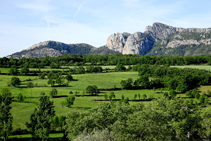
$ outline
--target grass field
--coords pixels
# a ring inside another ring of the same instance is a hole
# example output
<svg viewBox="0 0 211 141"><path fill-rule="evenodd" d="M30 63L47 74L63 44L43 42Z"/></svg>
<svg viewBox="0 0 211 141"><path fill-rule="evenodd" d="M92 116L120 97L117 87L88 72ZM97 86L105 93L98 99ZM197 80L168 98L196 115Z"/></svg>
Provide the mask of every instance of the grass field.
<svg viewBox="0 0 211 141"><path fill-rule="evenodd" d="M30 88L20 88L10 87L11 93L12 91L12 96L17 96L20 92L27 97L25 101L28 103L17 102L13 102L11 111L14 118L13 123L13 128L25 128L25 122L29 121L30 116L34 109L39 102L38 98L41 92L45 92L47 96L52 88L53 87L40 87L47 83L47 79L42 80L37 78L36 76L17 76L23 81L30 78L35 85L36 82L38 87ZM97 74L95 73L91 74L87 74L73 75L73 78L78 81L71 81L68 87L55 87L58 91L58 95L69 95L69 91L73 91L73 92L77 91L81 93L85 90L88 85L96 85L100 88L107 88L120 87L120 81L124 79L131 78L134 80L138 78L138 72L116 72L112 73L101 73ZM64 101L65 97L57 98L51 98L52 101L54 101L55 110L57 115L65 115L69 112L77 110L78 111L84 111L93 107L97 107L100 102L92 101L94 99L104 99L103 94L104 96L105 92L101 92L99 97L92 96L86 97L76 97L74 105L70 108L66 108L61 106L60 101ZM121 91L115 91L116 98L121 98L122 93L126 97L133 98L134 93L147 93L147 89L142 91L144 92L133 90L128 91L125 90ZM0 75L0 89L6 87L7 87L7 82L14 76ZM28 82L22 82L24 84ZM35 98L31 98L31 96L34 97Z"/></svg>
<svg viewBox="0 0 211 141"><path fill-rule="evenodd" d="M31 114L37 106L39 102L39 97L41 92L45 92L46 95L49 95L49 93L53 88L47 85L47 79L42 80L35 76L18 76L22 82L23 85L27 83L25 80L30 78L35 85L36 83L38 87L30 88L20 88L10 87L11 93L12 91L12 96L16 96L20 93L26 96L26 103L20 102L13 102L11 111L14 118L13 121L13 125L14 129L19 128L26 128L25 123L29 121ZM88 85L96 85L100 88L115 88L113 87L121 88L120 81L125 79L131 78L135 81L139 77L137 72L113 72L111 73L102 73L82 74L78 74L72 75L75 80L70 82L68 87L55 87L58 91L58 95L69 95L70 90L74 92L76 91L80 92L81 95ZM77 111L82 112L87 110L99 106L97 105L103 102L97 101L93 101L93 99L104 99L103 95L106 93L109 95L111 93L108 91L102 91L98 97L94 96L77 97L72 108L61 107L60 101L64 101L65 97L55 98L51 98L52 101L54 101L55 110L57 115L65 115L72 111ZM158 89L154 91L146 89L140 90L120 90L114 91L115 95L116 95L116 99L121 99L122 94L126 98L127 96L130 100L134 99L134 94L140 94L142 99L142 94L147 94L148 97L152 96L153 98L162 97L162 93ZM0 75L0 89L7 87L7 82L9 82L12 76ZM203 68L203 67L211 70L211 66L171 66L174 67L178 67L183 68L188 67ZM211 90L211 86L204 86L198 88L201 93L206 92L208 89ZM4 68L2 70L0 67L0 70L5 72L9 70ZM178 96L182 97L186 96L183 94L178 94ZM147 105L151 102L141 102L146 105ZM135 104L138 102L130 102L130 104ZM164 92L169 90L163 90Z"/></svg>

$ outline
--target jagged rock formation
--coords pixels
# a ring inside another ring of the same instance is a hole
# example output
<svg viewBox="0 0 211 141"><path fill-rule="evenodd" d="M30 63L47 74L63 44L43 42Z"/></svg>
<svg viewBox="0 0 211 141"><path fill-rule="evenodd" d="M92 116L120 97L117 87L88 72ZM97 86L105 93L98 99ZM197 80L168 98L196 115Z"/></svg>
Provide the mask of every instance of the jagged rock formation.
<svg viewBox="0 0 211 141"><path fill-rule="evenodd" d="M131 34L127 33L127 38L123 38L123 34L119 33L110 35L107 40L107 46L112 50L117 50L122 53L125 54L156 55L181 55L179 56L188 55L192 55L211 54L207 48L206 50L207 52L202 51L202 47L207 46L208 48L211 44L211 28L188 28L188 29L169 26L161 23L156 22L151 26L147 26L145 29L144 33L138 32ZM191 51L190 50L191 46L198 46L196 47L195 48L195 52ZM175 51L171 49L174 48ZM175 52L179 52L181 53L175 53ZM181 50L181 46L182 48L182 53ZM201 50L202 52L200 53Z"/></svg>
<svg viewBox="0 0 211 141"><path fill-rule="evenodd" d="M123 49L126 43L126 41L128 37L129 35L130 37L130 34L125 32L123 33L119 33L115 34L115 33L109 36L107 40L107 47L110 49L115 50L113 51L123 52Z"/></svg>

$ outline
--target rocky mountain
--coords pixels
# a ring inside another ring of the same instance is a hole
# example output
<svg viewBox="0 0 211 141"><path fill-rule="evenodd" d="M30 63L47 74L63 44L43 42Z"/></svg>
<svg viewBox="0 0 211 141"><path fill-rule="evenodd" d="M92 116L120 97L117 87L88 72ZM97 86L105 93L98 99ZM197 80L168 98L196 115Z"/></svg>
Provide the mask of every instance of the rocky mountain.
<svg viewBox="0 0 211 141"><path fill-rule="evenodd" d="M93 54L102 54L100 55L107 54L115 54L120 53L109 49L108 47L104 46L97 48L92 46L88 44L80 43L82 44L66 44L61 42L53 41L44 41L46 42L41 42L32 46L27 49L20 51L22 52L17 52L11 55L7 56L7 58L18 58L18 59L23 57L30 58L39 58L47 56L53 57L57 57L62 55L63 54L79 54L83 55L88 54L92 55Z"/></svg>
<svg viewBox="0 0 211 141"><path fill-rule="evenodd" d="M144 32L143 33L139 32L137 32L133 34L126 33L122 33L112 34L112 35L108 37L107 41L107 45L106 45L109 49L121 52L123 54L138 54L143 55L166 56L181 56L194 55L211 54L211 28L188 28L188 29L169 26L161 23L160 23L155 22L152 26L148 26L146 27Z"/></svg>
<svg viewBox="0 0 211 141"><path fill-rule="evenodd" d="M80 43L82 44L67 44L59 42L53 41L47 41L36 44L27 49L20 52L15 53L6 57L10 58L20 58L24 57L31 58L37 57L38 58L48 56L54 56L56 57L66 53L67 54L79 54L83 55L88 54L115 54L119 53L126 54L138 54L142 55L165 56L176 56L199 55L203 55L211 54L211 28L179 28L156 22L151 26L147 26L144 32L137 32L132 34L124 32L125 33L115 33L111 35L107 38L107 44L101 47L97 48L92 46L88 44Z"/></svg>

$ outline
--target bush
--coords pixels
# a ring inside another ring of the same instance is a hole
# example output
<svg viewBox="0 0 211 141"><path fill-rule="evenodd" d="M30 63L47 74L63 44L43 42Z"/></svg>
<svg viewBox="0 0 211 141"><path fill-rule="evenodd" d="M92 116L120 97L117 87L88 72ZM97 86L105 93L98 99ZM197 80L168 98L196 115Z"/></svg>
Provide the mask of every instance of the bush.
<svg viewBox="0 0 211 141"><path fill-rule="evenodd" d="M19 102L23 102L24 101L26 97L24 96L20 93L17 98L18 103Z"/></svg>
<svg viewBox="0 0 211 141"><path fill-rule="evenodd" d="M187 91L186 94L186 96L192 98L193 96L193 94L189 91Z"/></svg>
<svg viewBox="0 0 211 141"><path fill-rule="evenodd" d="M52 97L57 95L58 92L57 89L52 89L50 92L50 96Z"/></svg>
<svg viewBox="0 0 211 141"><path fill-rule="evenodd" d="M176 93L177 94L175 90L171 89L169 92L169 96L173 98L174 97L176 97Z"/></svg>
<svg viewBox="0 0 211 141"><path fill-rule="evenodd" d="M166 98L168 97L168 92L164 92L163 97L167 97Z"/></svg>
<svg viewBox="0 0 211 141"><path fill-rule="evenodd" d="M72 104L73 106L75 99L75 97L74 96L70 96L66 98L64 102L63 100L61 103L62 106L71 107Z"/></svg>

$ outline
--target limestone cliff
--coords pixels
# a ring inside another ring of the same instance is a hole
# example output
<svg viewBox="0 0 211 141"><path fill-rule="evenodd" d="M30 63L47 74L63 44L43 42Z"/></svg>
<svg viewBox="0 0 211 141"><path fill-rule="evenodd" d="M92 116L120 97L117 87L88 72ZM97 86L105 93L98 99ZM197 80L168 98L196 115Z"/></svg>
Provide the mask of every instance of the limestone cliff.
<svg viewBox="0 0 211 141"><path fill-rule="evenodd" d="M198 46L197 50L201 50L199 48L203 45L208 46L206 45L211 45L211 28L186 28L188 29L170 26L160 23L156 22L151 26L147 26L145 29L144 33L138 32L131 34L127 33L128 36L125 39L122 33L113 34L108 38L107 42L107 46L112 50L118 51L124 54L135 54L146 55L144 54L153 55L161 55L160 53L159 52L165 49L165 53L163 55L173 55L170 48L174 48L187 46L186 50L188 52L189 46ZM197 53L189 54L191 53L184 53L184 55L191 55L200 54L199 51ZM153 53L151 52L154 51ZM178 54L181 55L183 54Z"/></svg>

